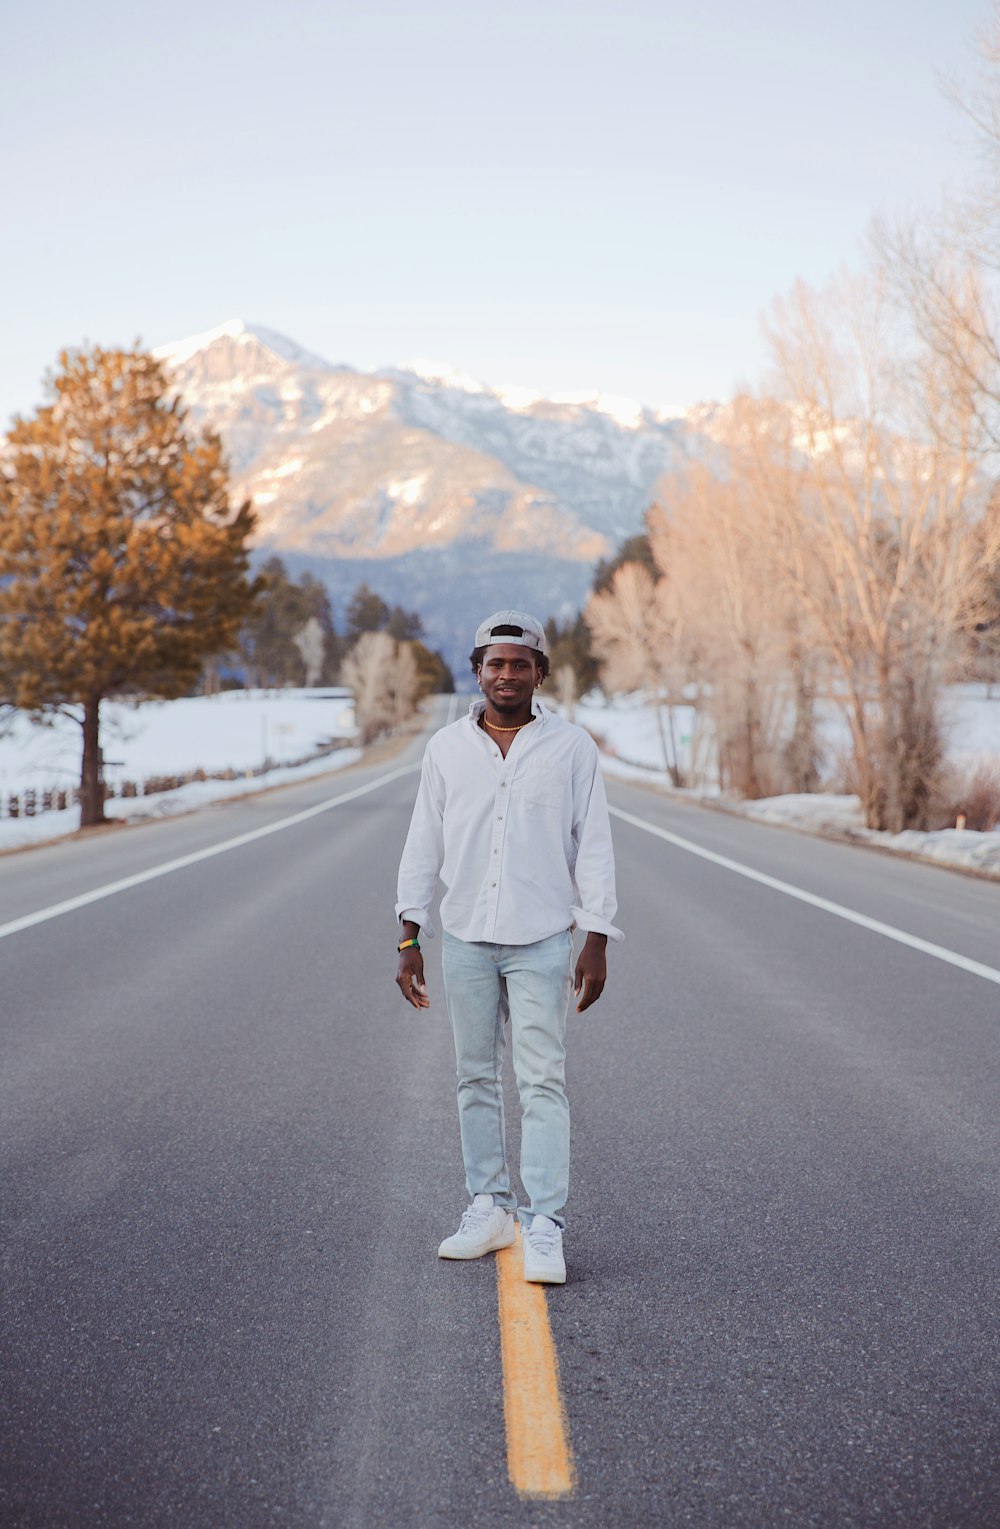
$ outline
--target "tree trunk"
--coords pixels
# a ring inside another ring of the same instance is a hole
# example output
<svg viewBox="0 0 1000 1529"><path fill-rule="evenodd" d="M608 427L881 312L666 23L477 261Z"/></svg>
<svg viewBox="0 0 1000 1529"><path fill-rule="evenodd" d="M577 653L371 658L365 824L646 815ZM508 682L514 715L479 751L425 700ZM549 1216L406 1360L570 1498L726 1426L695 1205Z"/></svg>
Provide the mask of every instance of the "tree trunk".
<svg viewBox="0 0 1000 1529"><path fill-rule="evenodd" d="M737 784L738 793L744 800L758 800L770 793L765 787L761 765L761 733L760 706L757 682L750 674L745 683L742 723L735 741L739 751L739 780Z"/></svg>
<svg viewBox="0 0 1000 1529"><path fill-rule="evenodd" d="M677 787L677 766L676 755L671 759L667 746L667 735L664 730L664 706L660 697L656 696L656 728L659 733L659 747L664 758L664 768L670 778L670 783ZM673 745L673 725L671 725L671 745Z"/></svg>
<svg viewBox="0 0 1000 1529"><path fill-rule="evenodd" d="M684 775L679 764L675 733L673 704L668 700L667 705L667 721L671 752L674 763L670 770L671 781L675 788L680 789L685 785Z"/></svg>
<svg viewBox="0 0 1000 1529"><path fill-rule="evenodd" d="M808 658L803 649L796 642L791 649L790 661L794 678L794 706L792 735L785 749L785 764L788 775L787 787L795 793L811 793L819 790L819 752L816 736L815 689Z"/></svg>
<svg viewBox="0 0 1000 1529"><path fill-rule="evenodd" d="M83 724L83 752L80 789L81 803L81 827L91 826L104 822L104 789L102 776L99 734L99 719L100 697L95 697L85 702Z"/></svg>

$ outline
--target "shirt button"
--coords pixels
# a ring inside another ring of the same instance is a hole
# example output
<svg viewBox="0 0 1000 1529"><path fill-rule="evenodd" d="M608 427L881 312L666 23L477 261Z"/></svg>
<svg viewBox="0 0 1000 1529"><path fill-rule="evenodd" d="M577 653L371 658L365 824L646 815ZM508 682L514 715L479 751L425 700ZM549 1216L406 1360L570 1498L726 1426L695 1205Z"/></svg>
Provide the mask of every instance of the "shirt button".
<svg viewBox="0 0 1000 1529"><path fill-rule="evenodd" d="M501 782L501 789L505 789L507 784L505 780Z"/></svg>
<svg viewBox="0 0 1000 1529"><path fill-rule="evenodd" d="M502 822L504 820L503 819L502 815L498 815L497 820L498 821Z"/></svg>

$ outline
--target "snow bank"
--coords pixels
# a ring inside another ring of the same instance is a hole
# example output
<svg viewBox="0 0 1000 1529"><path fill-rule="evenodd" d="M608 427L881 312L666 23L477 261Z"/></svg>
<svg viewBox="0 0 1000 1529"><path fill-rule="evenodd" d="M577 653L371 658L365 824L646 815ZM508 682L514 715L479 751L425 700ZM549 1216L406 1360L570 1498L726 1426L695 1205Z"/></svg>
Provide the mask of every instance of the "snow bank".
<svg viewBox="0 0 1000 1529"><path fill-rule="evenodd" d="M865 827L861 802L857 796L811 795L791 795L749 802L728 804L730 809L752 818L816 833L848 837L885 849L931 859L951 867L978 871L1000 876L1000 831L985 833L951 828L929 832L907 831L894 835Z"/></svg>

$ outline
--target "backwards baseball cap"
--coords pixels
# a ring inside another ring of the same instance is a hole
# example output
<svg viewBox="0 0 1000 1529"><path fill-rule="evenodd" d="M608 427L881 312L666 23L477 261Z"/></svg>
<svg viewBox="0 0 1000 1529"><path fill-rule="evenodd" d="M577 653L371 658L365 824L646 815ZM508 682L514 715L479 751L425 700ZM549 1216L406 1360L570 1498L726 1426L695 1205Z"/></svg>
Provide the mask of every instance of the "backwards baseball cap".
<svg viewBox="0 0 1000 1529"><path fill-rule="evenodd" d="M544 627L535 617L516 610L501 610L493 614L480 624L476 632L474 647L479 648L498 642L529 647L544 655L548 653Z"/></svg>

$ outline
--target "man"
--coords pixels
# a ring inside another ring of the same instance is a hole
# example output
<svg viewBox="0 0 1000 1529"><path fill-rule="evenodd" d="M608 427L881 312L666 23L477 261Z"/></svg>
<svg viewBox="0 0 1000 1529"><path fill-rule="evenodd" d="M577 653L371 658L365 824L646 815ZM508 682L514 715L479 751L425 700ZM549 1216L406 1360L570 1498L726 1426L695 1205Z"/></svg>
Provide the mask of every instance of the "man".
<svg viewBox="0 0 1000 1529"><path fill-rule="evenodd" d="M624 938L612 922L617 909L609 819L596 746L588 734L542 706L534 694L550 671L544 629L534 617L509 609L495 613L478 627L471 662L483 695L463 718L433 735L425 751L420 785L399 871L397 914L402 924L397 982L405 999L418 1010L429 1006L418 935L433 935L428 914L439 876L447 889L441 905L445 994L456 1050L460 1128L468 1191L472 1198L456 1233L439 1246L440 1258L473 1259L514 1242L516 1203L507 1163L500 1073L508 1018L522 1113L521 1180L530 1204L520 1209L525 1278L536 1283L565 1283L562 1233L569 1174L569 1110L565 1090L565 1029L571 986L581 1013L599 999L606 981L606 940ZM586 932L581 952L573 965L573 927Z"/></svg>

